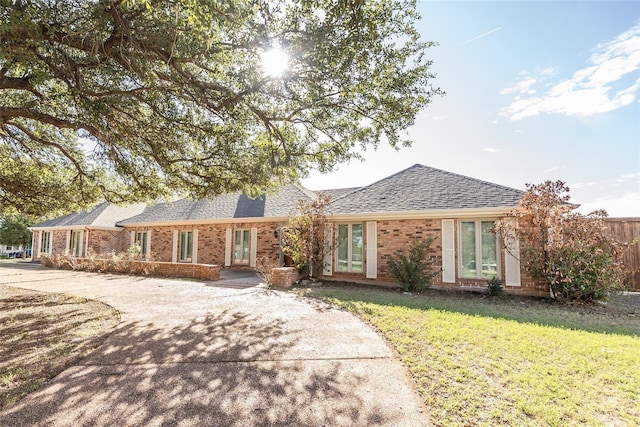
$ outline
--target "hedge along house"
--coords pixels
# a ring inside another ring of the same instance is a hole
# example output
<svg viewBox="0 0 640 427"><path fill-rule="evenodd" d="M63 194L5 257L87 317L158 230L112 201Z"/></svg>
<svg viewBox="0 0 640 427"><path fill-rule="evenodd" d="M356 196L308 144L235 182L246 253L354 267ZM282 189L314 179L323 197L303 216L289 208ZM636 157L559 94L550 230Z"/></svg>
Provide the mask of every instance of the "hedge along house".
<svg viewBox="0 0 640 427"><path fill-rule="evenodd" d="M335 225L332 231L334 252L325 261L324 276L339 280L388 285L395 285L387 267L387 261L402 251L407 251L411 240L433 238L429 256L434 272L440 271L432 283L437 286L465 288L485 287L493 276L499 277L509 292L543 295L547 293L544 286L528 277L520 262L517 247L511 247L507 252L492 230L495 222L517 206L524 193L518 190L417 164L398 173L339 197L332 201L330 208Z"/></svg>
<svg viewBox="0 0 640 427"><path fill-rule="evenodd" d="M74 213L46 221L30 227L33 233L32 239L33 259L38 259L41 253L50 254L67 254L79 257L85 256L91 252L98 253L119 252L128 248L122 245L123 229L115 225L120 220L134 216L144 211L146 204L135 204L127 206L121 206L111 205L105 202L98 205L91 210Z"/></svg>
<svg viewBox="0 0 640 427"><path fill-rule="evenodd" d="M264 258L281 263L283 258L280 246L281 228L288 220L300 199L312 199L316 195L298 186L283 186L278 192L252 199L243 194L226 194L203 200L180 200L173 203L158 203L138 215L119 221L118 226L124 230L123 236L128 239L129 245L140 244L142 257L152 254L153 260L178 263L214 264L230 268L255 268L259 259Z"/></svg>

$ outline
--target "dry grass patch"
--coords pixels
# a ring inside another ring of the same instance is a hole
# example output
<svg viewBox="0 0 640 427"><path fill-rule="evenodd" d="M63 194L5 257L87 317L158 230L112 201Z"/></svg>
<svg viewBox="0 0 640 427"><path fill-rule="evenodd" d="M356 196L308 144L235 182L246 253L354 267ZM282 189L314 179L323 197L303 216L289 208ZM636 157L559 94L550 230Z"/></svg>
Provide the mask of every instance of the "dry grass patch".
<svg viewBox="0 0 640 427"><path fill-rule="evenodd" d="M90 353L102 343L119 322L119 313L111 307L99 302L66 295L47 293L0 285L0 341L2 345L0 349L0 410L5 409L27 394L35 390L62 371Z"/></svg>

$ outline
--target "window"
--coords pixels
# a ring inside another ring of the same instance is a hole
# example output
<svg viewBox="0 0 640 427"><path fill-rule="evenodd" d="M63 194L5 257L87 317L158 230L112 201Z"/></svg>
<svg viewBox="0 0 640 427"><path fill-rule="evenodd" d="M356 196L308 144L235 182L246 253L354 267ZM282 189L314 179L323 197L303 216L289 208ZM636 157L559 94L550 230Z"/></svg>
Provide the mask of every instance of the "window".
<svg viewBox="0 0 640 427"><path fill-rule="evenodd" d="M460 266L462 278L490 278L499 275L498 270L497 239L496 235L491 232L494 225L494 221L474 220L476 221L461 221L460 226Z"/></svg>
<svg viewBox="0 0 640 427"><path fill-rule="evenodd" d="M82 231L71 231L70 249L69 247L71 256L80 257L82 254Z"/></svg>
<svg viewBox="0 0 640 427"><path fill-rule="evenodd" d="M179 261L184 262L192 262L193 238L193 231L183 231L180 233L179 248Z"/></svg>
<svg viewBox="0 0 640 427"><path fill-rule="evenodd" d="M51 252L51 232L49 231L44 231L41 236L42 240L41 241L40 252L50 254Z"/></svg>
<svg viewBox="0 0 640 427"><path fill-rule="evenodd" d="M249 265L250 249L250 230L242 229L244 230L235 230L234 239L234 250L233 254L234 258L234 264Z"/></svg>
<svg viewBox="0 0 640 427"><path fill-rule="evenodd" d="M339 224L337 236L337 266L336 271L343 272L363 272L363 224Z"/></svg>
<svg viewBox="0 0 640 427"><path fill-rule="evenodd" d="M146 258L148 255L147 239L148 235L147 232L137 232L136 235L136 239L135 241L138 246L140 249L140 256L144 258Z"/></svg>

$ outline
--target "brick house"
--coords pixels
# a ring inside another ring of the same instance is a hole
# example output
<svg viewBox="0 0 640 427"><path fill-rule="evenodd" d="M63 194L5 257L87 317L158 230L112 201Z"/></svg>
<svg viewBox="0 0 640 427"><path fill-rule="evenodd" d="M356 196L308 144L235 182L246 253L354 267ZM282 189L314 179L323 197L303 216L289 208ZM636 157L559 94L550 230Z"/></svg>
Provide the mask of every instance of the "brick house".
<svg viewBox="0 0 640 427"><path fill-rule="evenodd" d="M365 187L320 191L331 197L330 211L333 228L330 234L335 250L326 258L323 276L328 279L395 286L387 268L387 260L406 248L412 239L430 236L434 239L429 256L438 275L434 280L434 286L464 288L485 287L492 276L499 276L508 292L535 294L544 294L546 288L527 276L517 257L517 248L506 251L491 230L494 222L516 206L523 195L522 191L417 164ZM283 187L276 193L253 199L241 194L225 194L206 200L180 200L173 203L159 203L144 209L139 206L124 208L110 216L111 222L98 228L93 224L85 224L105 203L88 212L72 214L33 226L35 254L42 252L56 253L63 252L85 254L90 246L95 253L118 249L125 250L135 244L139 244L143 257L151 253L157 262L217 264L226 268L253 269L262 257L282 263L281 232L300 199L312 200L319 193L292 185ZM79 252L74 243L79 238L83 243Z"/></svg>
<svg viewBox="0 0 640 427"><path fill-rule="evenodd" d="M135 204L127 206L115 206L104 202L90 210L70 214L43 222L30 227L33 233L32 242L33 258L38 259L41 253L52 254L59 254L66 253L80 257L85 256L91 251L98 253L118 252L127 248L123 246L121 237L124 230L116 225L117 221L139 214L145 210L146 204Z"/></svg>

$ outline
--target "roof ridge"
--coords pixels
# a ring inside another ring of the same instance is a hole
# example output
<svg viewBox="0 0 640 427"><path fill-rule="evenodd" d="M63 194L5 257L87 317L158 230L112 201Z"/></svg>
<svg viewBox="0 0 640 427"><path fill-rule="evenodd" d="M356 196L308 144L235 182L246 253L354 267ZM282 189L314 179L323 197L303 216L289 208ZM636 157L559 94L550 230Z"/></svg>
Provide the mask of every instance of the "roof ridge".
<svg viewBox="0 0 640 427"><path fill-rule="evenodd" d="M495 187L499 187L505 189L518 191L524 193L524 190L521 190L492 182L462 174L441 169L429 166L421 165L422 164L417 164L413 166L420 166L424 168L428 168L434 170L447 174L457 176L468 179L471 179L481 183L488 184ZM407 170L410 168L406 169Z"/></svg>
<svg viewBox="0 0 640 427"><path fill-rule="evenodd" d="M343 195L331 201L331 203L335 202L348 196L364 190L374 185L398 175L416 167L428 167L417 163L413 165L399 171L393 174L380 179L370 184L355 189L354 191L346 193Z"/></svg>

